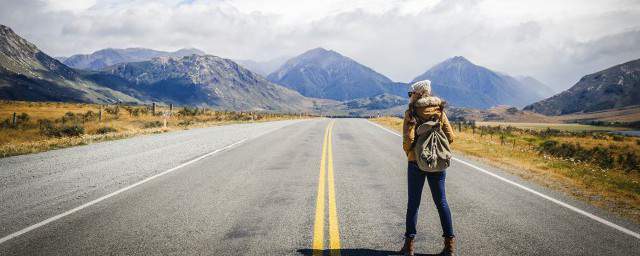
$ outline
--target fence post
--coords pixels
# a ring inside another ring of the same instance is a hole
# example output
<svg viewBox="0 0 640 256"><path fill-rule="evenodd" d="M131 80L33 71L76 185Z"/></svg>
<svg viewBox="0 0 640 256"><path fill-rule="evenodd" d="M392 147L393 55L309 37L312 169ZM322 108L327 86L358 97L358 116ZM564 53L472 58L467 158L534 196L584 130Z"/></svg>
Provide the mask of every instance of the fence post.
<svg viewBox="0 0 640 256"><path fill-rule="evenodd" d="M99 109L98 117L98 121L101 122L102 116L102 106L100 106Z"/></svg>
<svg viewBox="0 0 640 256"><path fill-rule="evenodd" d="M462 122L460 121L458 121L458 128L459 132L461 132L461 128Z"/></svg>
<svg viewBox="0 0 640 256"><path fill-rule="evenodd" d="M152 115L155 116L156 107L156 103L154 101L152 104Z"/></svg>
<svg viewBox="0 0 640 256"><path fill-rule="evenodd" d="M171 116L173 108L173 104L171 103L169 106L169 113Z"/></svg>
<svg viewBox="0 0 640 256"><path fill-rule="evenodd" d="M15 127L17 123L16 111L15 113L14 111L12 118L12 126L13 126Z"/></svg>

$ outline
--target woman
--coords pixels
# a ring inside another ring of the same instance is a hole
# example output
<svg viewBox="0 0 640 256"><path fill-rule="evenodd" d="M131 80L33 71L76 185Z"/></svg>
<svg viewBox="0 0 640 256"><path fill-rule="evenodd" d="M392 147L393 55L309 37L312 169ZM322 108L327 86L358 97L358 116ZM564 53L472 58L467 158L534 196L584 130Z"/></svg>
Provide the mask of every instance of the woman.
<svg viewBox="0 0 640 256"><path fill-rule="evenodd" d="M446 171L438 172L429 172L421 171L416 162L416 157L413 150L415 135L415 130L420 121L441 120L442 128L449 142L453 143L453 130L443 110L445 102L437 97L431 95L431 83L428 79L412 84L409 94L410 99L409 108L405 113L403 127L403 147L408 159L408 200L406 216L406 228L404 245L400 251L406 255L414 255L414 240L416 233L416 228L418 212L421 199L422 190L426 179L429 185L433 200L438 210L444 238L444 248L441 255L454 255L455 251L455 237L453 231L451 214L446 200L445 191L445 183Z"/></svg>

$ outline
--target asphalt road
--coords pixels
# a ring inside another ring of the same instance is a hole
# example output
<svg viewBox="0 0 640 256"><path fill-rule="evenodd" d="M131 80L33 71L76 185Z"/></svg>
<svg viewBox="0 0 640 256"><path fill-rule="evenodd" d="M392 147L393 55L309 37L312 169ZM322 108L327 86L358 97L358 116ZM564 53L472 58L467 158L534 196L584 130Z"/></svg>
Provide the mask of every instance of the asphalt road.
<svg viewBox="0 0 640 256"><path fill-rule="evenodd" d="M402 152L400 138L362 119L312 120L238 125L200 129L101 143L31 155L0 159L0 255L320 255L395 255L402 242L406 196L406 160ZM640 255L640 238L632 236L640 230L638 226L599 210L463 157L456 157L486 170L491 174L455 160L447 175L447 196L452 211L460 255ZM421 253L437 253L441 248L441 230L429 191L425 188L418 227L417 250ZM601 217L602 221L586 216L584 212ZM626 234L616 227L627 228Z"/></svg>

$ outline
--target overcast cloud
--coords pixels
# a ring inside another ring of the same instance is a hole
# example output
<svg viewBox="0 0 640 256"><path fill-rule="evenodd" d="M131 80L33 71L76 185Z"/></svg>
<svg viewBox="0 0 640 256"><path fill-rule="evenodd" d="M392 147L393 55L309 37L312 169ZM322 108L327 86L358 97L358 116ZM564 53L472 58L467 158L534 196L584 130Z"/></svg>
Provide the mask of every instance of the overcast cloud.
<svg viewBox="0 0 640 256"><path fill-rule="evenodd" d="M404 0L351 0L347 1L259 0L165 0L159 1L119 0L0 0L0 23L12 27L17 33L31 41L44 51L53 56L66 56L78 53L88 53L104 48L144 47L162 50L174 50L185 47L195 47L212 54L228 58L266 60L283 56L294 56L308 49L320 46L337 51L356 60L397 81L409 81L433 65L452 56L461 55L480 65L514 75L531 75L557 89L565 89L572 85L583 75L620 63L640 58L640 0L549 0L507 1L485 0L422 1Z"/></svg>

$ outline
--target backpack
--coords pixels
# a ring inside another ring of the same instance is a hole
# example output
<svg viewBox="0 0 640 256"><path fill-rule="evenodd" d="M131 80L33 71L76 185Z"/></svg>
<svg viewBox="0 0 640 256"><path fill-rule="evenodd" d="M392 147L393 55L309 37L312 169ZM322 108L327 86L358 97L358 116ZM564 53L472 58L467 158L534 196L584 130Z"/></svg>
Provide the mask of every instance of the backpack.
<svg viewBox="0 0 640 256"><path fill-rule="evenodd" d="M442 113L437 121L421 121L414 108L414 113L413 114L417 121L415 132L415 144L413 148L419 169L426 172L439 172L443 171L450 166L452 155L449 145L449 142L442 128ZM440 111L443 111L442 105Z"/></svg>

